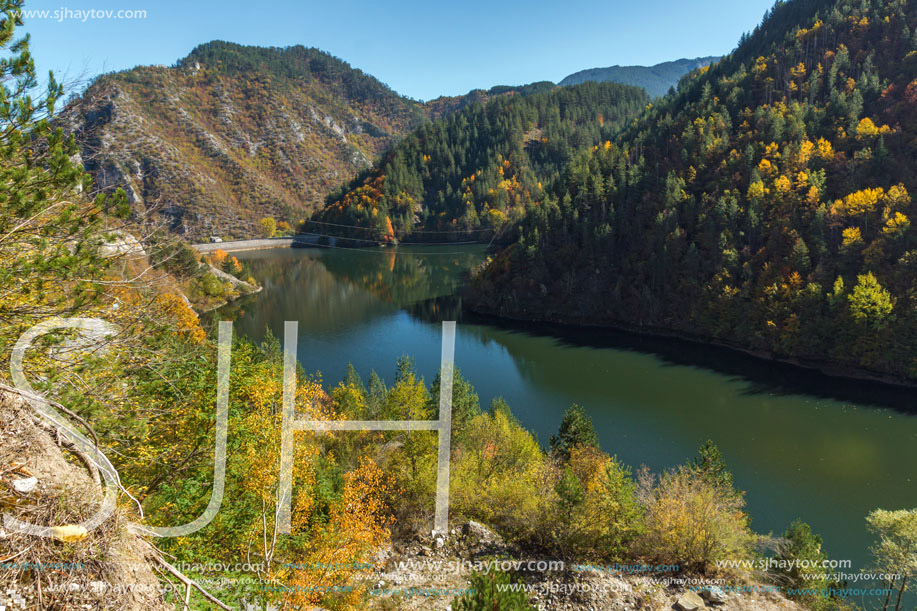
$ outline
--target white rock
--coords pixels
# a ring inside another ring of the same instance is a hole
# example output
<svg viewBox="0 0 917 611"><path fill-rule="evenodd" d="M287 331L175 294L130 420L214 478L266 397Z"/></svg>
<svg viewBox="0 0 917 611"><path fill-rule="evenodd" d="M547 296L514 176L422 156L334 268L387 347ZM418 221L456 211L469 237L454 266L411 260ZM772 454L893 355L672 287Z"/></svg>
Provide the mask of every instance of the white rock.
<svg viewBox="0 0 917 611"><path fill-rule="evenodd" d="M37 487L38 481L36 477L30 477L23 479L18 479L13 481L13 487L15 491L23 494L27 494L33 491Z"/></svg>
<svg viewBox="0 0 917 611"><path fill-rule="evenodd" d="M118 230L114 230L109 232L110 241L107 241L100 246L100 255L107 258L121 256L146 256L146 252L137 238L126 231Z"/></svg>
<svg viewBox="0 0 917 611"><path fill-rule="evenodd" d="M727 603L727 596L725 591L718 586L711 586L705 589L700 592L701 597L710 603L719 605Z"/></svg>

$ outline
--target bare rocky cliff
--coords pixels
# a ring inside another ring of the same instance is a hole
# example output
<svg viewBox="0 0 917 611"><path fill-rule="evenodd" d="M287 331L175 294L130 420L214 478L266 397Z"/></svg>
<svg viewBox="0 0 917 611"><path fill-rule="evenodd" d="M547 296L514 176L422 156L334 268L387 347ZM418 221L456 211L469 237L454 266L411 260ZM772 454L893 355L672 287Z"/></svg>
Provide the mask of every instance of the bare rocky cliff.
<svg viewBox="0 0 917 611"><path fill-rule="evenodd" d="M294 223L320 205L327 193L362 170L398 136L423 121L427 114L420 103L398 95L379 81L318 50L299 47L270 49L215 42L200 46L173 67L144 67L102 76L64 109L62 122L79 140L83 162L101 191L125 188L137 219L148 225L160 224L195 239L215 235L226 237L251 237L259 233L258 221L266 215Z"/></svg>

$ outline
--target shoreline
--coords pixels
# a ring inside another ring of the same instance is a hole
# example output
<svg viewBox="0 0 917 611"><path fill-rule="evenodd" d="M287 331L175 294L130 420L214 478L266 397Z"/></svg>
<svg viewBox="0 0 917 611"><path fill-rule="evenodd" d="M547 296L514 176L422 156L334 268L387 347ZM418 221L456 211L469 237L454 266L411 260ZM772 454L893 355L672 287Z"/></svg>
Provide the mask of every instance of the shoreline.
<svg viewBox="0 0 917 611"><path fill-rule="evenodd" d="M354 245L348 238L342 237L327 236L316 234L300 234L295 236L268 238L259 238L218 242L193 243L188 245L200 254L208 254L220 249L228 253L274 249L279 248L295 248L315 246L326 248L331 247L361 249L360 245ZM394 244L381 243L362 246L362 248L383 248L395 246L461 246L489 244L485 241L442 242L432 244L421 241L401 241ZM326 242L322 243L321 238L325 238Z"/></svg>
<svg viewBox="0 0 917 611"><path fill-rule="evenodd" d="M884 385L899 390L917 390L917 381L902 378L888 374L843 365L827 361L780 356L766 351L753 349L738 345L664 328L633 325L619 322L589 323L575 319L553 320L542 317L528 318L498 314L485 309L479 309L467 304L463 298L463 310L474 316L493 321L509 322L524 326L534 326L540 324L557 326L574 333L600 329L621 333L637 338L683 341L701 348L709 347L730 352L739 353L762 363L776 363L793 368L801 372L812 371L831 378L855 382L865 382ZM913 410L917 411L917 402Z"/></svg>
<svg viewBox="0 0 917 611"><path fill-rule="evenodd" d="M456 294L463 298L462 310L473 315L496 322L501 321L530 326L539 324L556 325L574 332L602 329L623 333L636 337L684 341L699 347L710 347L742 354L763 363L778 363L803 371L814 371L834 379L875 383L899 389L912 390L917 389L917 381L826 361L781 356L768 352L660 327L638 326L622 322L592 323L576 319L549 319L537 316L532 318L499 314L485 308L474 307L468 303L469 289L467 285ZM278 238L262 238L211 243L192 244L191 247L201 254L208 254L222 248L227 253L313 246L318 246L320 236L312 233L297 236Z"/></svg>

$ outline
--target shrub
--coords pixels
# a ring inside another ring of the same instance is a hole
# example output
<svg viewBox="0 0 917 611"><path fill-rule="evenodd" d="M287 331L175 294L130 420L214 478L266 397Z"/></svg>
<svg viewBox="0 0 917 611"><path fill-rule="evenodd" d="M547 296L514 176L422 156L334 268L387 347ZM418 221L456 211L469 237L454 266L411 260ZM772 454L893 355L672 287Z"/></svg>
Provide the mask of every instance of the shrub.
<svg viewBox="0 0 917 611"><path fill-rule="evenodd" d="M472 574L469 585L471 591L456 600L453 608L457 611L526 611L534 609L529 603L524 592L510 590L513 581L507 573L498 571L487 574L477 573Z"/></svg>
<svg viewBox="0 0 917 611"><path fill-rule="evenodd" d="M640 547L644 554L662 564L674 564L704 573L714 568L717 560L740 560L750 557L754 536L749 529L748 518L743 511L744 498L730 489L714 484L706 477L688 468L682 468L664 475L650 496L646 510L646 528Z"/></svg>
<svg viewBox="0 0 917 611"><path fill-rule="evenodd" d="M828 558L822 550L822 538L813 533L810 526L800 520L795 520L786 531L780 543L775 558L779 564L771 572L779 584L791 588L798 588L811 593L795 597L808 608L818 611L837 608L836 602L823 594L815 594L815 592L823 591L832 585L825 576L825 570L821 563Z"/></svg>
<svg viewBox="0 0 917 611"><path fill-rule="evenodd" d="M542 539L541 544L566 558L580 558L617 560L624 558L643 529L643 512L636 499L636 487L629 470L613 458L592 446L580 445L573 448L567 462L555 462L553 467L554 493L548 503L550 509L541 515L543 522L536 531Z"/></svg>
<svg viewBox="0 0 917 611"><path fill-rule="evenodd" d="M537 524L536 515L544 497L550 492L542 451L532 434L519 425L506 410L500 409L474 417L470 420L461 435L461 442L454 451L451 493L453 510L458 514L490 524L508 538L523 539L530 538Z"/></svg>
<svg viewBox="0 0 917 611"><path fill-rule="evenodd" d="M210 297L218 297L222 295L225 287L213 274L208 272L203 275L200 280L202 290L204 294Z"/></svg>

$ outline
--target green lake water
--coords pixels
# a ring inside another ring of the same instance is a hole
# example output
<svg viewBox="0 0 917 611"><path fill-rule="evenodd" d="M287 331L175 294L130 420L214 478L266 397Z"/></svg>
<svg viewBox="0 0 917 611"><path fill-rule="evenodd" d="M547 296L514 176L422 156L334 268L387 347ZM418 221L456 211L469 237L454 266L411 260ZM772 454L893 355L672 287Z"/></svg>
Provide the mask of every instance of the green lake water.
<svg viewBox="0 0 917 611"><path fill-rule="evenodd" d="M338 382L351 362L366 380L373 369L391 384L398 356L413 355L419 372L430 381L439 367L441 320L458 320L455 363L475 387L485 408L495 396L504 396L521 422L545 444L571 402L582 404L592 418L603 449L635 468L644 463L657 472L685 462L707 438L716 441L746 498L755 531L779 534L798 516L823 536L830 559L852 559L854 572L868 565L870 540L863 519L872 508L917 508L917 391L838 379L687 342L646 338L614 331L507 323L462 314L457 292L468 270L485 258L482 246L415 246L379 250L289 249L240 253L264 287L262 293L227 308L220 316L235 319L237 330L259 341L268 327L281 338L284 320L299 321L298 357L307 372L320 371L327 387Z"/></svg>

